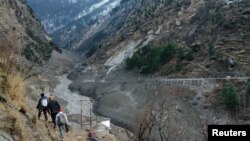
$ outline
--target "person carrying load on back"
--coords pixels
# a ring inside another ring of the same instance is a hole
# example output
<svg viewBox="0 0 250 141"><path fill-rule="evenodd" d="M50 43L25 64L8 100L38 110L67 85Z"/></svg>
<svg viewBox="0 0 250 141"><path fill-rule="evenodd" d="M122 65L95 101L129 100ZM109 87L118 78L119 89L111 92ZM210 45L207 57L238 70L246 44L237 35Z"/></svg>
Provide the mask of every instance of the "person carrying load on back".
<svg viewBox="0 0 250 141"><path fill-rule="evenodd" d="M94 135L93 130L89 130L88 137L87 141L98 141L95 137L94 139Z"/></svg>
<svg viewBox="0 0 250 141"><path fill-rule="evenodd" d="M62 140L64 140L64 129L65 131L65 128L67 133L69 129L68 128L68 120L66 114L63 112L61 107L60 106L59 111L56 116L56 125L58 126L60 134Z"/></svg>
<svg viewBox="0 0 250 141"><path fill-rule="evenodd" d="M45 121L47 121L48 120L47 115L47 110L48 102L48 98L43 94L45 93L41 93L41 98L40 98L36 108L38 109L38 118L39 120L42 112L43 112L45 117Z"/></svg>
<svg viewBox="0 0 250 141"><path fill-rule="evenodd" d="M55 119L60 107L59 103L55 100L54 101L54 97L52 96L49 97L48 110L49 114L50 113L52 121L54 125L54 128L56 128L56 124Z"/></svg>

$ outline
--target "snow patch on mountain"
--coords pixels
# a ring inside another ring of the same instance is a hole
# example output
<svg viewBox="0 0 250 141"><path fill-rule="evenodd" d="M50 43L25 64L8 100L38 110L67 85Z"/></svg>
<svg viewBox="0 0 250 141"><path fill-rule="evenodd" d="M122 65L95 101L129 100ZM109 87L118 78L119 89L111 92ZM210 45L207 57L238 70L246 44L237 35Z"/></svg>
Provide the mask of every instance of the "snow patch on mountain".
<svg viewBox="0 0 250 141"><path fill-rule="evenodd" d="M69 0L69 3L72 4L77 3L77 0Z"/></svg>
<svg viewBox="0 0 250 141"><path fill-rule="evenodd" d="M108 15L111 11L111 10L115 8L120 4L121 0L116 0L118 1L115 1L106 6L106 9L99 15L104 15L102 16Z"/></svg>
<svg viewBox="0 0 250 141"><path fill-rule="evenodd" d="M116 7L120 4L121 0L115 0L112 2L111 2L112 0L104 0L91 6L88 10L84 10L75 17L75 20L79 19L89 14L95 10L103 7L104 10L98 15L100 15L104 16L105 15L109 14L109 13L112 9ZM96 15L95 17L97 17Z"/></svg>

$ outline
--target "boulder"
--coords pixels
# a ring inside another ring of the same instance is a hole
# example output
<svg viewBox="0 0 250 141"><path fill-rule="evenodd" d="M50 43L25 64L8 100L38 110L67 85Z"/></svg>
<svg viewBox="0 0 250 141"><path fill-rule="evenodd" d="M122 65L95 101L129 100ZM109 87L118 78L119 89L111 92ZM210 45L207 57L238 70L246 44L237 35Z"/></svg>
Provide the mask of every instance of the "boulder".
<svg viewBox="0 0 250 141"><path fill-rule="evenodd" d="M229 58L228 61L228 67L232 68L233 67L237 64L236 63L232 58Z"/></svg>
<svg viewBox="0 0 250 141"><path fill-rule="evenodd" d="M180 20L176 20L176 25L178 26L182 25L181 24Z"/></svg>
<svg viewBox="0 0 250 141"><path fill-rule="evenodd" d="M182 112L182 111L181 107L177 105L176 108L175 106L176 111L181 112Z"/></svg>
<svg viewBox="0 0 250 141"><path fill-rule="evenodd" d="M201 44L199 43L194 43L191 45L191 49L195 52L198 52L200 50L201 46Z"/></svg>
<svg viewBox="0 0 250 141"><path fill-rule="evenodd" d="M241 13L243 15L250 15L250 10L246 10Z"/></svg>

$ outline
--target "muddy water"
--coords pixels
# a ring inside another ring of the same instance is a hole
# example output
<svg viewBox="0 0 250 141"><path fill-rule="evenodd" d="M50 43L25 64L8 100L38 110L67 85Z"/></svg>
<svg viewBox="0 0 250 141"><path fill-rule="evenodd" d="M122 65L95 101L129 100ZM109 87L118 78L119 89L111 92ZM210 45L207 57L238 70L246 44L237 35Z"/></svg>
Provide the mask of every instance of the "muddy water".
<svg viewBox="0 0 250 141"><path fill-rule="evenodd" d="M80 114L81 108L83 109L83 114L84 116L88 116L90 113L90 108L92 105L89 100L91 99L85 96L79 95L79 93L77 92L72 92L68 89L68 85L72 83L67 77L67 74L63 74L65 75L58 76L58 81L60 82L56 87L54 90L54 95L59 98L65 100L63 101L67 101L66 102L65 106L63 103L63 107L68 111L67 114ZM81 101L79 100L84 100L82 103L82 108L81 105Z"/></svg>

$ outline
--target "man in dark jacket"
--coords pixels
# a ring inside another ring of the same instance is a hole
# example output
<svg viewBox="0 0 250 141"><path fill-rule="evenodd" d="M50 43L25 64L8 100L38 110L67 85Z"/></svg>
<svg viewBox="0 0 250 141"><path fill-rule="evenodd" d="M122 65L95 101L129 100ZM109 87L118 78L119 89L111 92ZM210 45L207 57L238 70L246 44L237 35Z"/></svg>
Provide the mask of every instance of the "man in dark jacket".
<svg viewBox="0 0 250 141"><path fill-rule="evenodd" d="M56 116L59 111L60 107L59 103L56 101L55 101L53 96L50 96L48 106L49 112L51 116L54 126L54 128L56 128L56 124L55 120Z"/></svg>
<svg viewBox="0 0 250 141"><path fill-rule="evenodd" d="M40 98L36 108L38 109L38 118L39 120L42 112L43 112L45 117L46 122L48 120L47 115L47 110L48 100L46 96L45 97L44 93L41 93L41 98Z"/></svg>

